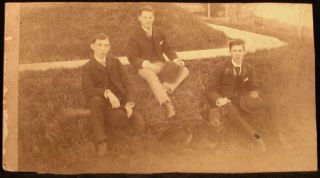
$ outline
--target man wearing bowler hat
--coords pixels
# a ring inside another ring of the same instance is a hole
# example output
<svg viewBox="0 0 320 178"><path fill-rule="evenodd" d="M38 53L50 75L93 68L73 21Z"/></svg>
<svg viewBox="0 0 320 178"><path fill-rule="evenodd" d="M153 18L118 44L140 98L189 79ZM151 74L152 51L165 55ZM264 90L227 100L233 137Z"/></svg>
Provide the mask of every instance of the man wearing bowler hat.
<svg viewBox="0 0 320 178"><path fill-rule="evenodd" d="M235 120L246 132L251 137L261 144L260 134L256 132L250 124L249 125L243 117L242 119L243 113L255 114L253 115L261 114L267 110L267 103L262 97L258 89L255 79L253 67L242 60L245 54L245 45L243 40L239 39L234 39L229 44L229 48L231 56L231 59L220 63L214 70L214 72L210 79L209 86L207 93L207 97L210 107L208 114L208 120L214 124L219 125L220 119L224 116L235 119Z"/></svg>
<svg viewBox="0 0 320 178"><path fill-rule="evenodd" d="M245 98L250 100L252 98L260 98L257 85L255 81L254 70L252 66L247 63L243 62L243 58L245 54L245 46L244 41L240 39L235 39L237 40L232 40L229 44L229 48L231 56L231 59L221 63L214 69L214 73L210 79L208 93L207 93L209 103L212 108L220 107L230 102L238 108L241 109L240 104L245 102L240 102L242 97L246 96ZM261 102L262 110L265 103ZM251 111L248 107L247 111ZM260 104L260 99L257 100Z"/></svg>
<svg viewBox="0 0 320 178"><path fill-rule="evenodd" d="M163 32L157 27L153 26L154 18L154 12L151 6L145 6L139 9L138 18L140 25L134 31L129 39L127 47L127 55L130 62L138 71L139 75L146 80L159 104L165 106L167 110L167 116L170 118L176 115L173 105L168 95L172 93L177 88L179 84L187 78L189 74L189 70L185 66L184 62L178 58L175 52L169 44ZM164 59L163 53L169 58L168 62Z"/></svg>
<svg viewBox="0 0 320 178"><path fill-rule="evenodd" d="M132 93L132 85L128 77L126 66L122 65L118 59L113 57L109 54L110 46L110 42L108 36L102 33L95 35L90 46L93 51L93 55L89 62L84 65L82 69L82 90L86 97L88 106L91 111L91 115L90 122L93 128L94 135L97 153L100 157L106 153L107 145L107 136L106 131L111 129L118 128L123 129L129 126L137 131L141 131L144 127L144 120L140 115L133 111L135 105Z"/></svg>

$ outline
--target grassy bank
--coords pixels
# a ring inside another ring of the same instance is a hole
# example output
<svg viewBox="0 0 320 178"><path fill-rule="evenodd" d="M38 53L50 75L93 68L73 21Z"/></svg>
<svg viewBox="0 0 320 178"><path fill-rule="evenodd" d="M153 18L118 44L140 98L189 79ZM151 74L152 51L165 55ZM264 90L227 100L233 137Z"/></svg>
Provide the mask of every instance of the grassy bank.
<svg viewBox="0 0 320 178"><path fill-rule="evenodd" d="M89 46L92 38L97 33L104 32L109 35L112 46L112 52L117 56L121 56L126 55L125 48L128 38L133 29L138 26L137 12L142 3L47 3L43 3L39 4L36 3L32 4L21 4L20 45L20 59L19 63L26 63L70 60L81 59L90 57L90 50ZM169 3L150 3L156 11L156 16L155 25L161 27L168 36L168 40L177 51L204 49L221 47L226 45L227 38L222 32L216 31L203 24L197 17L190 13L185 11L174 5Z"/></svg>
<svg viewBox="0 0 320 178"><path fill-rule="evenodd" d="M264 93L270 95L274 102L275 116L278 125L287 136L290 143L294 146L292 150L269 152L265 155L254 152L246 152L247 148L236 141L241 131L231 130L234 134L219 135L225 142L215 151L201 150L197 152L188 152L181 149L172 149L156 142L156 136L169 125L165 117L165 110L158 105L146 83L135 74L131 76L136 85L137 94L137 110L144 114L148 122L147 134L142 140L129 138L116 139L113 143L112 153L104 159L95 158L92 144L89 124L90 118L83 116L67 118L58 114L61 109L67 107L83 107L85 102L80 89L80 74L78 69L70 70L53 70L45 72L24 72L19 74L19 165L21 170L34 171L42 171L77 172L86 171L90 172L121 171L184 170L213 171L218 170L235 171L242 167L240 160L246 160L246 164L253 169L288 170L300 170L312 164L314 160L306 160L305 157L315 157L314 142L315 137L314 78L314 56L313 45L311 41L297 41L288 46L277 49L262 51L246 56L246 60L255 67L259 86ZM207 107L204 97L204 90L216 63L227 58L218 58L214 60L188 61L187 64L191 72L190 76L171 97L177 108L182 123L200 118L199 112ZM178 121L169 121L170 126ZM238 144L233 149L234 143Z"/></svg>

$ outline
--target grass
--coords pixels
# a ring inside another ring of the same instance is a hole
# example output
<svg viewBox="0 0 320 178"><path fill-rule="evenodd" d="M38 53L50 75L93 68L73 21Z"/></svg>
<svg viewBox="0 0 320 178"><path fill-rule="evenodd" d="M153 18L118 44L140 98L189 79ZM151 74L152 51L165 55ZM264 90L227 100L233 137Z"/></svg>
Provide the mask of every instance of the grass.
<svg viewBox="0 0 320 178"><path fill-rule="evenodd" d="M68 118L58 113L64 107L83 107L85 102L80 89L80 74L78 69L68 70L52 70L45 72L36 72L28 71L19 73L19 169L26 171L57 172L71 173L80 172L108 172L129 171L133 172L146 171L181 171L185 170L194 171L241 171L241 161L235 160L247 160L246 164L254 170L302 170L307 168L309 164L315 162L304 157L315 158L314 139L305 138L315 138L314 75L314 54L312 41L296 41L296 43L290 43L289 46L266 51L262 51L246 56L246 60L255 66L258 83L264 94L270 95L275 102L277 124L288 137L289 142L293 144L294 149L290 151L271 151L264 155L247 148L248 143L243 146L243 140L238 140L240 132L231 128L230 132L214 137L222 137L223 143L217 150L202 150L193 152L183 149L174 149L156 142L158 134L170 125L186 123L201 119L199 113L208 106L204 98L204 91L211 73L218 62L227 58L221 57L214 60L188 61L187 64L191 72L190 76L171 97L180 115L180 121L167 121L165 117L165 110L158 106L146 83L135 74L130 75L136 84L138 102L137 110L144 114L148 122L148 129L146 134L142 139L126 136L115 137L112 141L111 153L104 159L95 158L92 144L89 124L90 118L86 116L72 117ZM248 155L258 155L249 158ZM244 150L251 150L250 154Z"/></svg>
<svg viewBox="0 0 320 178"><path fill-rule="evenodd" d="M133 29L138 26L137 13L138 8L144 4L140 3L39 3L27 3L21 5L20 44L20 59L19 63L26 63L56 61L75 60L91 57L89 45L93 36L98 33L103 32L107 33L110 37L113 55L122 56L126 55L125 48L128 38ZM156 11L156 18L155 25L161 27L168 36L168 40L177 51L204 49L226 46L227 37L221 32L213 30L204 24L195 16L170 3L150 3Z"/></svg>

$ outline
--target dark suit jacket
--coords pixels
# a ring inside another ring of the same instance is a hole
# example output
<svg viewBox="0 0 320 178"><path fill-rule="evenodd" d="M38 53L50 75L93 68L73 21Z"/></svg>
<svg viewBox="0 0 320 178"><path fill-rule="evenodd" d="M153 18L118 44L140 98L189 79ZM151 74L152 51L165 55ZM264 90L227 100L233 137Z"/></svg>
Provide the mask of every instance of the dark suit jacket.
<svg viewBox="0 0 320 178"><path fill-rule="evenodd" d="M116 96L123 98L127 102L133 102L132 93L132 84L128 77L128 71L125 65L122 65L120 61L116 58L108 56L106 61L107 65L105 67L99 63L94 59L90 59L90 61L83 66L82 71L82 89L88 100L93 97L96 96L104 97L104 93L106 89L110 89L115 95L119 94L122 96ZM112 91L112 89L116 89L118 91Z"/></svg>
<svg viewBox="0 0 320 178"><path fill-rule="evenodd" d="M230 99L234 96L235 92L236 77L233 71L233 65L230 58L230 60L220 63L215 69L215 70L209 80L209 85L207 93L208 101L211 106L215 106L215 104L216 100L220 97L226 97ZM253 67L252 66L248 64L243 62L240 76L241 82L240 88L241 94L243 94L250 91L257 90L258 88L255 82Z"/></svg>
<svg viewBox="0 0 320 178"><path fill-rule="evenodd" d="M142 28L143 27L139 27L132 33L127 45L127 56L130 63L136 68L141 68L144 60L150 60L150 59L152 55L152 47L150 44L148 37L146 33ZM164 52L170 60L177 58L177 56L175 52L172 48L168 43L166 38L163 32L159 29L155 27L153 27L152 36L155 49L156 52L159 57L159 59L165 61L165 57L164 59L163 54Z"/></svg>

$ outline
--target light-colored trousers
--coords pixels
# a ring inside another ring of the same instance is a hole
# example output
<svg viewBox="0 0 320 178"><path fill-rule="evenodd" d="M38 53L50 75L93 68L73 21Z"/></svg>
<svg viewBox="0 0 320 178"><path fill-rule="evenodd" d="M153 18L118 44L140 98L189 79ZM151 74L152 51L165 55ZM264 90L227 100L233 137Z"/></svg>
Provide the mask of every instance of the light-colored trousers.
<svg viewBox="0 0 320 178"><path fill-rule="evenodd" d="M143 69L143 68L138 70L139 75L146 80L152 91L156 99L159 103L161 105L166 102L169 101L170 103L170 99L165 89L159 79L158 75L161 71L163 66L164 66L164 63L160 62L155 62L157 63L152 63L157 65L161 68L160 69L159 71L155 71L148 69Z"/></svg>

